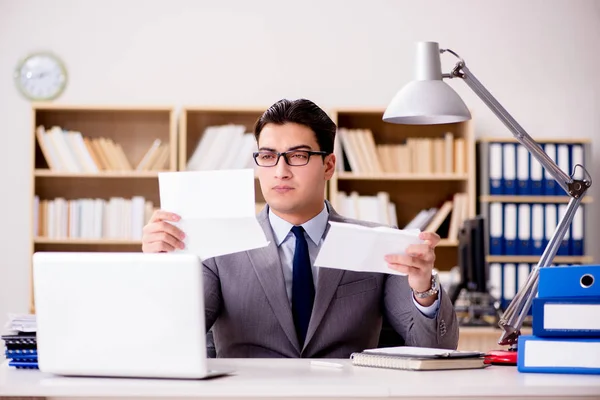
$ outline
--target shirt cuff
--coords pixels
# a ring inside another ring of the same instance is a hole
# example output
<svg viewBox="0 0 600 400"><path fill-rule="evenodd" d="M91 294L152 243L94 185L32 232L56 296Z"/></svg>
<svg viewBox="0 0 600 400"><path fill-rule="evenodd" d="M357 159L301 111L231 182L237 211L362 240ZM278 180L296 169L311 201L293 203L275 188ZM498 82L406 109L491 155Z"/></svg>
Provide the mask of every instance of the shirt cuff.
<svg viewBox="0 0 600 400"><path fill-rule="evenodd" d="M423 315L431 319L436 317L439 309L440 300L442 293L441 289L438 293L438 297L433 304L427 307L423 306L417 302L413 293L412 297L414 304Z"/></svg>

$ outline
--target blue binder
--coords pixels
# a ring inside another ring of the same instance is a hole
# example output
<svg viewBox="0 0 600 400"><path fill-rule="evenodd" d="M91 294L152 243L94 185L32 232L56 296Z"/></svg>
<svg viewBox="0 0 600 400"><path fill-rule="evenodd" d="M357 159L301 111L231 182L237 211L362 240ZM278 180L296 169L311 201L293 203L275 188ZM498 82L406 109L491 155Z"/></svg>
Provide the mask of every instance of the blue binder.
<svg viewBox="0 0 600 400"><path fill-rule="evenodd" d="M500 255L504 254L504 236L503 232L504 228L503 207L502 203L489 203L489 210L490 217L489 226L489 241L490 239L489 251L490 255Z"/></svg>
<svg viewBox="0 0 600 400"><path fill-rule="evenodd" d="M518 237L517 254L526 256L531 255L533 250L532 245L531 237L532 233L531 224L532 217L531 216L531 204L519 204L517 212L518 216L517 220L518 226Z"/></svg>
<svg viewBox="0 0 600 400"><path fill-rule="evenodd" d="M502 168L503 176L503 194L508 195L517 195L517 174L516 170L517 166L516 157L516 145L512 143L504 143L502 152L503 156L503 170Z"/></svg>
<svg viewBox="0 0 600 400"><path fill-rule="evenodd" d="M546 195L552 196L556 194L556 185L557 185L555 180L548 170L544 169L543 186L544 186L543 190L543 194ZM544 146L544 150L551 159L555 162L557 161L556 150L556 143L546 143Z"/></svg>
<svg viewBox="0 0 600 400"><path fill-rule="evenodd" d="M533 313L533 318L532 331L533 335L540 337L596 337L600 338L600 312L585 310L577 309L581 307L592 306L596 309L600 309L600 297L581 297L577 298L569 297L561 298L534 298L532 307ZM565 307L561 310L556 308Z"/></svg>
<svg viewBox="0 0 600 400"><path fill-rule="evenodd" d="M582 204L575 213L573 221L571 225L570 240L570 254L574 256L581 256L585 253L583 237L585 230L585 212L586 206Z"/></svg>
<svg viewBox="0 0 600 400"><path fill-rule="evenodd" d="M539 279L538 298L567 297L600 297L600 265L573 265L567 266L544 267L539 270Z"/></svg>
<svg viewBox="0 0 600 400"><path fill-rule="evenodd" d="M531 156L530 161L530 195L542 195L544 191L544 177L543 179L544 172L543 168L541 164L538 160ZM543 150L543 146L538 144L538 147Z"/></svg>
<svg viewBox="0 0 600 400"><path fill-rule="evenodd" d="M503 158L502 143L490 143L489 146L489 187L490 195L502 195L503 193L504 182L503 181Z"/></svg>
<svg viewBox="0 0 600 400"><path fill-rule="evenodd" d="M571 229L572 223L568 228L565 235L562 240L558 249L557 255L562 256L566 256L570 255L570 249L571 245L570 244ZM560 204L558 207L558 217L557 221L561 221L566 213L567 205L565 204Z"/></svg>
<svg viewBox="0 0 600 400"><path fill-rule="evenodd" d="M559 168L570 176L571 174L571 145L567 144L557 144L556 149L556 161ZM559 184L555 184L555 195L560 196L567 195L567 193Z"/></svg>
<svg viewBox="0 0 600 400"><path fill-rule="evenodd" d="M531 335L521 335L518 339L517 368L518 372L545 373L590 374L600 374L600 347L596 345L600 342L600 338L580 338L576 339L570 338L542 338Z"/></svg>
<svg viewBox="0 0 600 400"><path fill-rule="evenodd" d="M530 225L531 231L531 243L532 255L542 255L544 248L545 231L544 216L544 208L543 204L531 204L531 221Z"/></svg>
<svg viewBox="0 0 600 400"><path fill-rule="evenodd" d="M517 145L517 194L522 195L531 195L531 188L530 161L531 157L527 149L522 145Z"/></svg>
<svg viewBox="0 0 600 400"><path fill-rule="evenodd" d="M503 205L503 219L504 255L517 255L518 253L517 249L518 247L517 243L518 239L518 222L517 205L513 203L508 203Z"/></svg>

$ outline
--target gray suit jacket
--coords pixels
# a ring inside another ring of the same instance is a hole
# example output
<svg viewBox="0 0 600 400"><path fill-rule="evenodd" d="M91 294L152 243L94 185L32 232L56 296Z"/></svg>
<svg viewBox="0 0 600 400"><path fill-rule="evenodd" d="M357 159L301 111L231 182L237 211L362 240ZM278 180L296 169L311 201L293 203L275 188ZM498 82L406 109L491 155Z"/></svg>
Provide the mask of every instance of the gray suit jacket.
<svg viewBox="0 0 600 400"><path fill-rule="evenodd" d="M300 348L295 331L291 308L286 292L280 258L268 217L268 205L257 217L270 243L267 247L207 259L204 263L204 280L206 323L207 329L212 328L217 357L239 358L254 357L315 357L348 358L352 352L377 347L384 314L392 327L403 338L405 345L456 349L458 340L458 325L455 312L447 294L443 292L439 311L436 318L431 319L423 315L413 303L412 293L405 276L358 272L326 268L321 268L318 277L314 306L304 346ZM335 212L328 202L329 220L372 226L376 224L344 218Z"/></svg>

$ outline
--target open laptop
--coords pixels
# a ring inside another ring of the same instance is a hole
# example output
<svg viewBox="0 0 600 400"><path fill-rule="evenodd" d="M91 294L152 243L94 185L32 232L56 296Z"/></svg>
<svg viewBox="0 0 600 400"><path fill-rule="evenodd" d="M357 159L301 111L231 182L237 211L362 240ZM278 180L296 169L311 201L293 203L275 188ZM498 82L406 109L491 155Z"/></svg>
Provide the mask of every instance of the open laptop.
<svg viewBox="0 0 600 400"><path fill-rule="evenodd" d="M227 372L209 371L207 365L202 266L200 259L192 254L167 254L76 252L38 252L33 255L33 278L37 325L38 366L41 371L62 375L198 379L222 375Z"/></svg>

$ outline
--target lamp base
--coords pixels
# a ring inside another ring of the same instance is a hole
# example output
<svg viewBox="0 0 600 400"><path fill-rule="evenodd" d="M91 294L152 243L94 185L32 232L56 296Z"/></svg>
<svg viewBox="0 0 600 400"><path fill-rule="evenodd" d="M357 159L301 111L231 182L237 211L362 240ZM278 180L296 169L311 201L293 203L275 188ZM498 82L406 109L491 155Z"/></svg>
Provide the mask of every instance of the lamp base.
<svg viewBox="0 0 600 400"><path fill-rule="evenodd" d="M494 365L504 365L517 366L517 355L518 353L516 349L510 349L508 350L492 350L485 354L484 363Z"/></svg>

